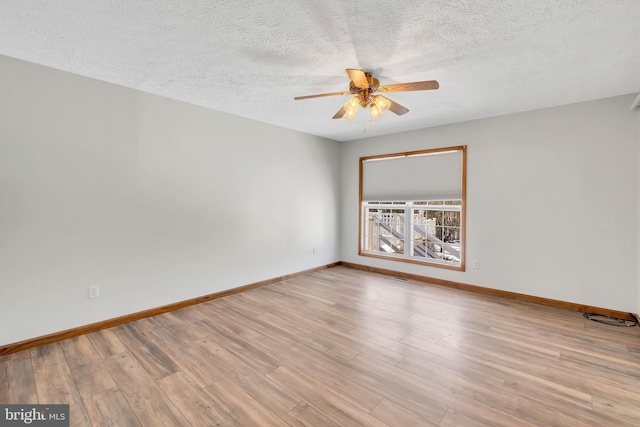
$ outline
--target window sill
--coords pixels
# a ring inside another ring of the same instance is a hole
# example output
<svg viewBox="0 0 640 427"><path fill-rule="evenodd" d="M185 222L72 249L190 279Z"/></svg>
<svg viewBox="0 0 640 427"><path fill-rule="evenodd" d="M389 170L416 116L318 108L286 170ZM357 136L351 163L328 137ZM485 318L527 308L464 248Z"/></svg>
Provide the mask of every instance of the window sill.
<svg viewBox="0 0 640 427"><path fill-rule="evenodd" d="M451 270L465 272L465 265L464 261L463 261L457 265L450 264L445 262L431 261L426 261L398 256L384 255L380 255L375 253L367 252L360 250L358 254L360 256L368 257L387 260L407 263Z"/></svg>

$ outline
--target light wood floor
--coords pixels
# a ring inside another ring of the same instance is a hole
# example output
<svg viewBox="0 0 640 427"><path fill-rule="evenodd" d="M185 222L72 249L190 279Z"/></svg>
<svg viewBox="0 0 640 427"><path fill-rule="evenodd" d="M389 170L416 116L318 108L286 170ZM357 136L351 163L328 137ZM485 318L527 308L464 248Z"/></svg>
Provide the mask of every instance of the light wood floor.
<svg viewBox="0 0 640 427"><path fill-rule="evenodd" d="M583 318L581 313L459 291L341 267L337 267L184 309L0 358L0 403L70 403L73 426L348 426L584 426L640 426L640 328L606 326Z"/></svg>

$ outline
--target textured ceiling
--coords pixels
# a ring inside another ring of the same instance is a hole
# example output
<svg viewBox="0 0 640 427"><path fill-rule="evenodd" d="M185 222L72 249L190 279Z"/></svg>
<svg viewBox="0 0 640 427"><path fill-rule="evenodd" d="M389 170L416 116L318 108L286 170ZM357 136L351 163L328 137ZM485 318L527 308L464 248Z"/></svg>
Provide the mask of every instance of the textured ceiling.
<svg viewBox="0 0 640 427"><path fill-rule="evenodd" d="M0 0L0 54L28 61L316 135L342 141L630 93L640 92L640 0L477 0L396 0L321 0L216 0L212 1ZM385 84L436 79L441 83L438 91L393 93L387 96L411 110L406 116L396 116L389 111L376 122L368 122L368 112L360 111L355 123L330 119L349 97L343 96L294 101L293 96L349 90L345 68L360 68L374 73Z"/></svg>

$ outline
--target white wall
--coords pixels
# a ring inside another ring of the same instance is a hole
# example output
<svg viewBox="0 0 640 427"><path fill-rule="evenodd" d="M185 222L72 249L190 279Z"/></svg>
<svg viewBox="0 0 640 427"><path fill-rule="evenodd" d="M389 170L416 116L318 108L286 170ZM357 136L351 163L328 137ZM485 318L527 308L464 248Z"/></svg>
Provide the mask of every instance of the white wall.
<svg viewBox="0 0 640 427"><path fill-rule="evenodd" d="M10 343L339 261L340 147L335 142L0 56L0 345ZM87 286L99 284L101 295L99 299L87 299Z"/></svg>
<svg viewBox="0 0 640 427"><path fill-rule="evenodd" d="M342 149L343 202L342 225L342 257L345 261L542 297L625 311L638 311L638 287L638 118L628 109L634 97L630 95L397 134L347 142ZM358 158L364 156L455 145L468 145L467 272L460 272L358 256ZM480 260L480 270L474 270L472 260Z"/></svg>
<svg viewBox="0 0 640 427"><path fill-rule="evenodd" d="M0 341L2 345L342 260L505 290L626 311L640 312L640 208L640 117L628 109L632 95L344 143L339 143L0 56L0 317ZM357 169L360 156L462 144L468 145L468 197L467 272L458 272L357 256ZM100 284L101 298L87 300L87 286ZM473 259L480 259L481 270L470 269ZM559 245L548 251L547 243Z"/></svg>

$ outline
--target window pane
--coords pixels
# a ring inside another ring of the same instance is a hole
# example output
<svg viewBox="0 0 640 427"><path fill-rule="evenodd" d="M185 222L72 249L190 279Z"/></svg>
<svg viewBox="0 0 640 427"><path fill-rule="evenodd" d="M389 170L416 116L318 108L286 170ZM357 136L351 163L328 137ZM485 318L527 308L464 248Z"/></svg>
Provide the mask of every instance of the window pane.
<svg viewBox="0 0 640 427"><path fill-rule="evenodd" d="M445 227L443 232L444 238L442 239L444 242L453 243L457 242L459 245L460 239L460 228L454 227Z"/></svg>
<svg viewBox="0 0 640 427"><path fill-rule="evenodd" d="M444 212L443 213L443 224L444 226L455 227L459 227L460 225L460 212L458 211L446 211Z"/></svg>
<svg viewBox="0 0 640 427"><path fill-rule="evenodd" d="M428 256L427 251L426 240L422 239L418 239L413 242L413 256L423 258L427 258Z"/></svg>
<svg viewBox="0 0 640 427"><path fill-rule="evenodd" d="M427 244L427 247L428 255L433 258L438 259L442 259L442 247L436 243L433 243L435 242L429 240Z"/></svg>
<svg viewBox="0 0 640 427"><path fill-rule="evenodd" d="M364 235L365 242L365 250L382 252L392 254L404 254L404 209L368 209L366 215Z"/></svg>
<svg viewBox="0 0 640 427"><path fill-rule="evenodd" d="M458 210L441 210L413 208L411 211L411 247L410 256L425 259L435 259L455 263L460 262L460 224L461 212ZM422 206L415 203L414 206Z"/></svg>
<svg viewBox="0 0 640 427"><path fill-rule="evenodd" d="M430 210L426 211L426 216L428 224L428 225L432 227L439 226L443 225L443 212L439 210ZM435 229L434 229L430 232L435 235Z"/></svg>

